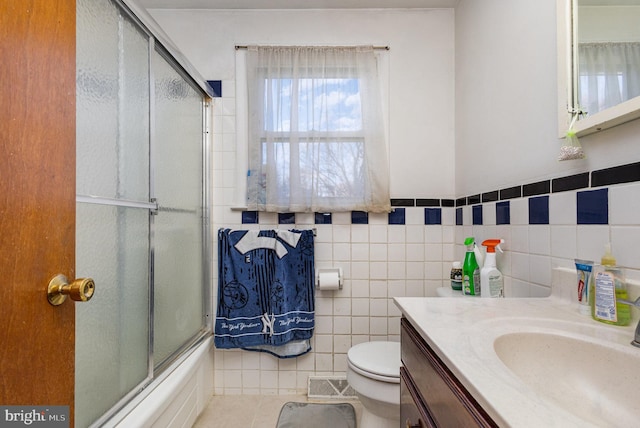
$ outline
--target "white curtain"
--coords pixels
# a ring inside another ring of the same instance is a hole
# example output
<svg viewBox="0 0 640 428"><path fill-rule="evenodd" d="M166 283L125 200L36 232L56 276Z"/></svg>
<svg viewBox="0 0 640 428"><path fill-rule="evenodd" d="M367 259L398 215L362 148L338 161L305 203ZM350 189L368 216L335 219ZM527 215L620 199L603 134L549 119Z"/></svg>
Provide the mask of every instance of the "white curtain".
<svg viewBox="0 0 640 428"><path fill-rule="evenodd" d="M248 150L247 205L249 210L280 212L327 212L350 211L390 212L388 162L378 77L376 56L372 47L345 47L249 46L247 54L248 132L249 146Z"/></svg>
<svg viewBox="0 0 640 428"><path fill-rule="evenodd" d="M625 42L619 43L608 42L604 43L579 43L579 104L582 110L590 115L640 95L640 42Z"/></svg>

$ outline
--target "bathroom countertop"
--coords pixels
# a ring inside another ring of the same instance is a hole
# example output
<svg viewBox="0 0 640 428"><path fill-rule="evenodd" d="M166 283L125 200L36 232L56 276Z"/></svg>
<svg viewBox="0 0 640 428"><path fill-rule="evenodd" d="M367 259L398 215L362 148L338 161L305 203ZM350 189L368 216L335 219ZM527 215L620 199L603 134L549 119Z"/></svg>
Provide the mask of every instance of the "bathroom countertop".
<svg viewBox="0 0 640 428"><path fill-rule="evenodd" d="M537 332L557 332L558 326L572 334L595 338L634 349L629 343L633 336L635 322L625 327L605 325L577 312L577 304L556 297L538 298L512 298L508 299L403 297L393 299L401 311L436 353L500 427L578 427L597 426L582 419L537 393L518 378L500 360L494 349L494 340L501 335L525 330Z"/></svg>

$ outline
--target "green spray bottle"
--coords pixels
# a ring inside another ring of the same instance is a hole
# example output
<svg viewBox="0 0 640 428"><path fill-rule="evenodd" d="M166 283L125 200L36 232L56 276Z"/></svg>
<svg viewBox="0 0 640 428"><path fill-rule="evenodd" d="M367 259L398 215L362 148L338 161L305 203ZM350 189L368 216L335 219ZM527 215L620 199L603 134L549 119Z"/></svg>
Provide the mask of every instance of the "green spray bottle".
<svg viewBox="0 0 640 428"><path fill-rule="evenodd" d="M478 296L481 294L480 283L480 269L474 252L475 250L475 240L472 236L465 239L464 243L466 247L466 252L463 264L463 293L466 295Z"/></svg>

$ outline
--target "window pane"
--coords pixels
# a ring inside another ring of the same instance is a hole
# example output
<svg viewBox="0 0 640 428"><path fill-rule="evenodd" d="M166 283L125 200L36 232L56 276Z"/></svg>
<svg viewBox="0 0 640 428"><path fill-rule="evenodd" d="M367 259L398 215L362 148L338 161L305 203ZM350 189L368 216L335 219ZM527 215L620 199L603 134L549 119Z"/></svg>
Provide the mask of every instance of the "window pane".
<svg viewBox="0 0 640 428"><path fill-rule="evenodd" d="M362 130L362 117L360 95L359 80L354 78L313 79L306 78L302 79L265 79L264 114L264 123L265 131L280 132L289 132L293 131L304 132L353 132ZM297 100L297 127L292 128L292 100L295 96Z"/></svg>
<svg viewBox="0 0 640 428"><path fill-rule="evenodd" d="M363 195L363 164L364 158L363 143L359 141L334 141L329 142L301 144L301 171L308 173L302 176L305 187L315 186L317 197L353 197ZM312 181L313 177L309 173L317 163L316 183ZM318 162L314 161L317 153Z"/></svg>
<svg viewBox="0 0 640 428"><path fill-rule="evenodd" d="M296 169L300 171L298 187L303 187L304 191L322 198L350 198L362 196L364 192L363 182L364 160L364 142L360 139L346 139L342 140L334 140L302 142L297 143L299 164ZM263 142L263 162L264 170L268 170L276 174L279 193L284 197L289 197L292 177L290 175L291 168L290 141L279 140L272 143ZM267 155L269 145L271 149L271 156ZM266 167L268 163L272 165L271 169ZM266 187L266 177L263 177L264 184Z"/></svg>

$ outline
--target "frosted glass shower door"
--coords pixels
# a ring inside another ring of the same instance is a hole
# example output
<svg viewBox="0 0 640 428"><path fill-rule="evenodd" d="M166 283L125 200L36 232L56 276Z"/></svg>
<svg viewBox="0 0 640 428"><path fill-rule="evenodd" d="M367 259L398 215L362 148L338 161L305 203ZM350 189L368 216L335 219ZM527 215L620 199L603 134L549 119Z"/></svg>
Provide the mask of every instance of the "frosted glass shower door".
<svg viewBox="0 0 640 428"><path fill-rule="evenodd" d="M77 0L77 74L76 91L77 115L76 276L90 276L96 281L96 291L92 301L76 306L76 380L75 391L76 427L101 426L132 401L149 391L161 372L210 332L209 266L205 236L208 232L205 209L206 204L205 119L206 94L157 40L148 26L119 0Z"/></svg>
<svg viewBox="0 0 640 428"><path fill-rule="evenodd" d="M153 51L151 61L155 82L154 114L155 134L153 149L153 157L155 161L154 191L159 207L158 213L154 219L154 341L153 346L154 366L159 367L197 335L205 327L204 310L205 298L203 294L204 273L203 250L203 129L203 96L171 64L161 52Z"/></svg>
<svg viewBox="0 0 640 428"><path fill-rule="evenodd" d="M86 427L100 418L135 388L149 377L149 309L150 255L149 232L150 228L149 127L149 37L112 2L101 0L77 0L77 121L76 130L77 146L76 275L93 276L97 288L93 299L85 305L76 305L76 384L75 391L76 427Z"/></svg>

